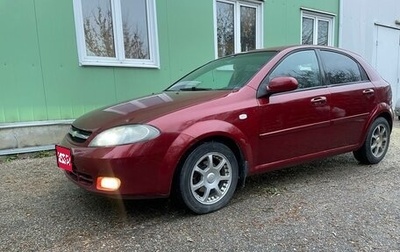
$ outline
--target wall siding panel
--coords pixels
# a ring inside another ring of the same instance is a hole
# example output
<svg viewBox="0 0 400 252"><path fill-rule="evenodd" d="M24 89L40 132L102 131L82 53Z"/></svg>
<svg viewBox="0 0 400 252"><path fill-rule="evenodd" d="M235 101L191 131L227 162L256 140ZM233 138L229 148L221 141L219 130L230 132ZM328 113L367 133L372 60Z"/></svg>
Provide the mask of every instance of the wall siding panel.
<svg viewBox="0 0 400 252"><path fill-rule="evenodd" d="M0 41L0 123L68 119L72 119L96 108L163 90L188 71L215 58L213 1L184 0L166 1L157 0L156 4L160 62L160 69L89 66L81 67L78 63L78 58L72 0L0 0L0 21L3 25ZM296 44L300 43L301 17L300 6L338 14L338 0L321 1L309 0L264 0L264 47L281 45ZM337 31L335 37L337 42Z"/></svg>
<svg viewBox="0 0 400 252"><path fill-rule="evenodd" d="M16 0L14 1L0 1L0 22L2 25L2 34L0 38L0 103L4 111L4 115L0 122L12 122L38 120L47 120L46 105L41 72L41 65L37 31L35 7L35 1L31 0Z"/></svg>

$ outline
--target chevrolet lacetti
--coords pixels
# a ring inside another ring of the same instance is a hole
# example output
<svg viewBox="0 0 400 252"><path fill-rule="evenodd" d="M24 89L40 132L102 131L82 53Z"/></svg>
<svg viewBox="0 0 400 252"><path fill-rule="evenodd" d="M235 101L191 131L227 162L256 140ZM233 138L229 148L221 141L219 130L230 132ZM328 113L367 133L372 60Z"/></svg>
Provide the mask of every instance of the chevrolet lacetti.
<svg viewBox="0 0 400 252"><path fill-rule="evenodd" d="M316 46L293 46L260 50L233 55L212 61L191 72L160 93L128 101L93 111L75 120L61 144L56 147L57 163L69 179L86 190L104 195L125 198L169 197L173 192L192 211L199 214L208 213L224 207L231 199L237 187L243 185L247 176L282 168L317 159L348 152L353 152L355 159L364 164L375 164L383 159L388 149L393 120L391 87L369 65L356 54L335 48Z"/></svg>

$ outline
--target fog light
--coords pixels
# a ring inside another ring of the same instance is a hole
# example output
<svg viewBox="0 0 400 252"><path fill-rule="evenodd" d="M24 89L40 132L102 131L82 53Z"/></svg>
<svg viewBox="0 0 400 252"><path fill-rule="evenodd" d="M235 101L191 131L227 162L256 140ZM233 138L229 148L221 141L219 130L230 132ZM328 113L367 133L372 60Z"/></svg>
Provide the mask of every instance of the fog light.
<svg viewBox="0 0 400 252"><path fill-rule="evenodd" d="M121 183L120 179L113 177L98 177L96 186L97 190L108 191L115 191L119 189L121 184Z"/></svg>

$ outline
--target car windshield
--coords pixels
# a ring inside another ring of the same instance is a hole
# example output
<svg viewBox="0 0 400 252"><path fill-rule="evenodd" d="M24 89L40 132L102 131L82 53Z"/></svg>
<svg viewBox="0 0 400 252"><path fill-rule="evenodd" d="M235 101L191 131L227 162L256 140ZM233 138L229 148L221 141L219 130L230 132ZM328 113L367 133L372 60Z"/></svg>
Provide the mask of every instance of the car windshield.
<svg viewBox="0 0 400 252"><path fill-rule="evenodd" d="M166 91L190 91L213 90L227 90L238 89L244 86L250 79L253 76L278 52L272 51L263 51L261 52L256 52L234 55L222 58L212 61L190 73L169 87Z"/></svg>

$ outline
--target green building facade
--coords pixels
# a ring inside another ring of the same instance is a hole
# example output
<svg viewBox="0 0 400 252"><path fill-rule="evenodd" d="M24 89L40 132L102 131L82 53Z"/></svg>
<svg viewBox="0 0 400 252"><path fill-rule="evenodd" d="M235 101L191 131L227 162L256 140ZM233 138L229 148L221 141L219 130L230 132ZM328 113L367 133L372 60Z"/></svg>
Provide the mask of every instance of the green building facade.
<svg viewBox="0 0 400 252"><path fill-rule="evenodd" d="M231 53L266 47L306 43L337 45L339 22L339 0L268 0L262 1L212 0L11 0L0 0L0 22L2 26L0 40L0 129L6 125L8 129L14 124L20 125L26 123L37 125L63 120L71 120L93 109L162 90L188 71L208 61Z"/></svg>

